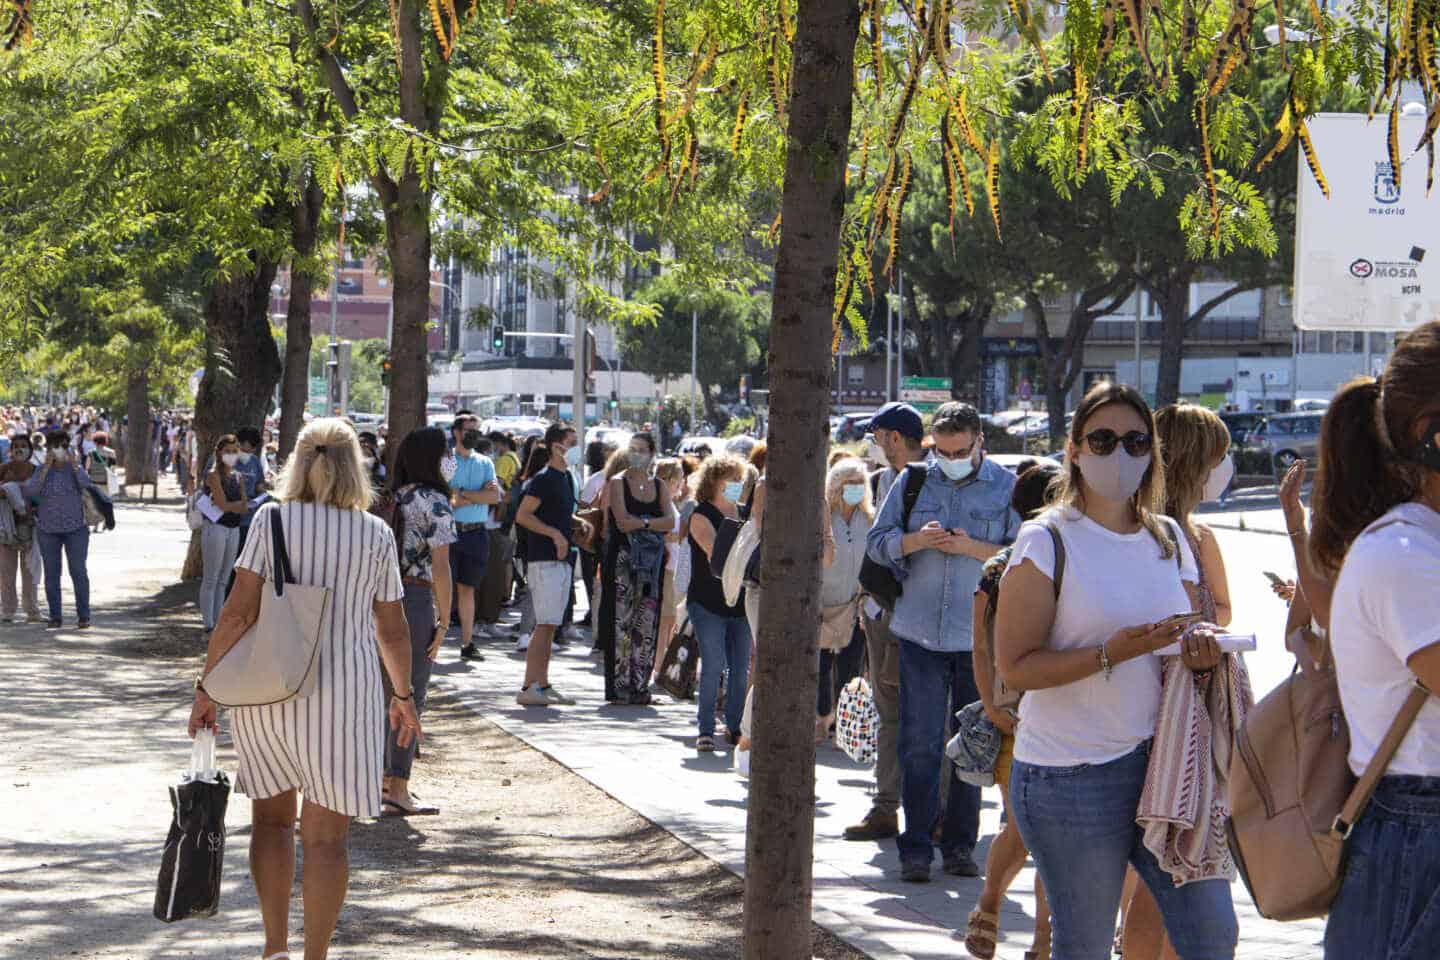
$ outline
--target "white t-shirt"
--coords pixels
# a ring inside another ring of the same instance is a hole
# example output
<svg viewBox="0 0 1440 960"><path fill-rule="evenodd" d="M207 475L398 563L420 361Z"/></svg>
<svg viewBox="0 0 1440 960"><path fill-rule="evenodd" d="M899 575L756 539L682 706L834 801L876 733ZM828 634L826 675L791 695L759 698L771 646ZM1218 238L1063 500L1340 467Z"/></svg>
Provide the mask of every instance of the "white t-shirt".
<svg viewBox="0 0 1440 960"><path fill-rule="evenodd" d="M1420 503L1405 503L1394 508L1364 531L1349 548L1332 597L1330 634L1342 703L1350 730L1349 766L1357 776L1362 774L1409 693L1414 676L1405 663L1417 651L1440 642L1440 514ZM1391 762L1388 774L1440 777L1440 698L1430 697Z"/></svg>
<svg viewBox="0 0 1440 960"><path fill-rule="evenodd" d="M1163 518L1181 553L1165 559L1157 542L1146 528L1129 535L1110 531L1072 507L1055 508L1022 526L1006 572L1027 561L1053 582L1054 546L1045 521L1054 522L1065 546L1066 563L1048 647L1057 650L1099 647L1120 629L1159 621L1193 608L1181 581L1198 582L1196 558L1173 521ZM1155 733L1161 696L1161 657L1148 654L1116 664L1108 681L1102 672L1063 686L1027 692L1021 702L1014 757L1025 763L1052 766L1105 763L1126 755Z"/></svg>

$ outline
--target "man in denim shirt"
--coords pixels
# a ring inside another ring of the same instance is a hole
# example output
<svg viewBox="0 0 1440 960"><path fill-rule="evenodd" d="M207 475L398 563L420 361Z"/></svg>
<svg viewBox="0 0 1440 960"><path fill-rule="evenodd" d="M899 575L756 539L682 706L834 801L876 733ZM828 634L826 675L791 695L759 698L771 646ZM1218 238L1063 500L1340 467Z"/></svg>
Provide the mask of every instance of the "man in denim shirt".
<svg viewBox="0 0 1440 960"><path fill-rule="evenodd" d="M984 458L982 427L978 412L968 404L953 402L940 406L932 421L933 454L922 467L927 475L905 529L901 528L905 482L896 478L867 539L869 557L892 568L903 587L889 627L899 640L900 697L899 750L905 830L898 839L904 881L928 882L933 855L932 832L939 819L943 747L952 714L979 698L972 667L972 606L983 563L1016 537L1022 519L1009 508L1015 476ZM943 853L945 872L959 876L979 876L973 853L979 827L980 789L957 782L951 782L944 816Z"/></svg>

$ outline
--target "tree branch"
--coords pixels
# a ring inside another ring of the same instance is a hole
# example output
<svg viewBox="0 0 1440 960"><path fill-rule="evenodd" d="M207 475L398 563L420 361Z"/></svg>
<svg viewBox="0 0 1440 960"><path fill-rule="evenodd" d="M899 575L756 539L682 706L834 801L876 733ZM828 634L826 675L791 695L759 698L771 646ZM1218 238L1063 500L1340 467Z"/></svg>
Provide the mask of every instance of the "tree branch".
<svg viewBox="0 0 1440 960"><path fill-rule="evenodd" d="M1239 294L1285 283L1284 279L1276 276L1263 276L1252 280L1237 284L1201 305L1186 321L1186 327L1187 333L1191 330L1206 316L1223 304Z"/></svg>

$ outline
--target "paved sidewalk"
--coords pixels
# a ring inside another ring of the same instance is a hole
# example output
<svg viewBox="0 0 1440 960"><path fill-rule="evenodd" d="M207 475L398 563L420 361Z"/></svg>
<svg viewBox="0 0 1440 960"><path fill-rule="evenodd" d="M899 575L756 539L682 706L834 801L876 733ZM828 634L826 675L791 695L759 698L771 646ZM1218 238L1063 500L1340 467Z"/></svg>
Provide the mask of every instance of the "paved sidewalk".
<svg viewBox="0 0 1440 960"><path fill-rule="evenodd" d="M662 694L651 707L617 707L604 704L601 658L590 656L588 641L557 649L550 675L555 687L580 701L574 708L520 708L513 703L523 675L523 655L497 643L485 645L485 663L459 662L453 640L437 663L436 680L507 731L545 753L737 874L743 874L747 787L730 768L729 754L703 755L693 751L695 704L679 704ZM931 885L901 884L894 844L849 843L839 838L845 825L858 821L868 809L873 780L870 773L831 747L821 747L817 762L815 917L817 922L876 959L966 957L959 931L978 895L982 881L945 877L936 861ZM1235 884L1235 898L1241 924L1240 957L1261 960L1315 960L1321 956L1322 923L1276 924L1259 918L1241 884ZM1018 960L1029 945L1034 913L1034 869L1026 868L1012 888L1002 908L1001 960ZM999 792L986 790L978 860L983 864L989 838L1000 830Z"/></svg>

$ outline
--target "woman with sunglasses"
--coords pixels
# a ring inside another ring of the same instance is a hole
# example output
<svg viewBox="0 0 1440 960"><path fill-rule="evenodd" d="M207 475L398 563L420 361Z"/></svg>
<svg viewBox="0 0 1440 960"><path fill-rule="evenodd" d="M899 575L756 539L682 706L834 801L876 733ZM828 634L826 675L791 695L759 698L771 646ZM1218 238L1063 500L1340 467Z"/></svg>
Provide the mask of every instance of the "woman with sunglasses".
<svg viewBox="0 0 1440 960"><path fill-rule="evenodd" d="M1195 404L1179 403L1161 408L1154 416L1165 476L1165 513L1178 524L1197 561L1199 609L1207 622L1226 628L1233 618L1225 564L1214 531L1192 517L1201 502L1218 500L1234 476L1229 430L1215 412ZM1203 767L1187 766L1178 776L1174 764L1155 764L1150 771L1151 782L1172 785L1172 789L1154 791L1156 796L1204 796L1213 818L1228 816L1228 782L1222 773L1228 769L1234 736L1253 702L1246 666L1238 655L1226 655L1212 676L1202 677L1196 689L1200 696L1187 702L1204 705L1204 713L1195 715L1192 729L1206 732L1216 775L1202 779ZM1166 937L1155 901L1130 872L1124 896L1122 950L1127 960L1171 960L1177 955ZM1191 860L1231 871L1228 845L1215 840L1204 849L1208 855ZM1141 815L1148 825L1152 810ZM1178 839L1180 827L1168 827Z"/></svg>
<svg viewBox="0 0 1440 960"><path fill-rule="evenodd" d="M1052 957L1056 960L1102 960L1110 955L1127 865L1132 865L1155 898L1173 945L1184 960L1233 958L1238 932L1228 880L1209 879L1178 886L1144 845L1136 820L1161 702L1162 660L1155 652L1180 641L1183 666L1197 673L1215 668L1220 656L1213 637L1172 618L1198 609L1196 559L1177 524L1162 515L1165 473L1154 442L1154 418L1144 398L1131 387L1101 383L1088 392L1075 414L1066 448L1067 469L1056 490L1053 509L1023 526L1002 583L994 636L998 671L1010 688L1023 691L1009 790L1016 823L1035 860L1049 900L1053 919ZM1057 590L1055 535L1063 545L1065 561Z"/></svg>

